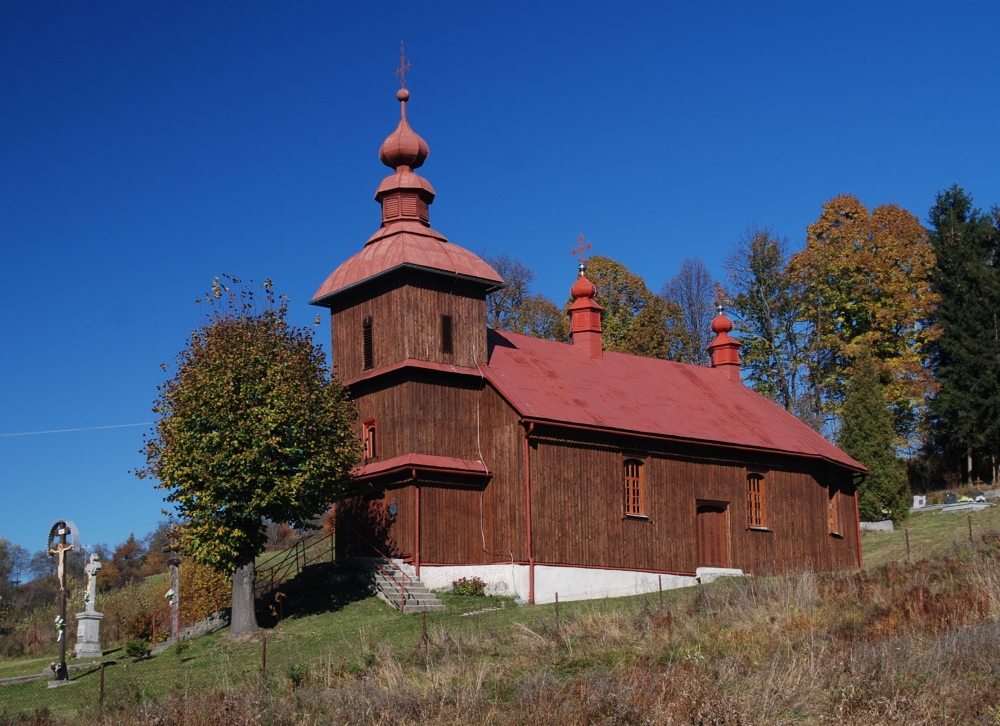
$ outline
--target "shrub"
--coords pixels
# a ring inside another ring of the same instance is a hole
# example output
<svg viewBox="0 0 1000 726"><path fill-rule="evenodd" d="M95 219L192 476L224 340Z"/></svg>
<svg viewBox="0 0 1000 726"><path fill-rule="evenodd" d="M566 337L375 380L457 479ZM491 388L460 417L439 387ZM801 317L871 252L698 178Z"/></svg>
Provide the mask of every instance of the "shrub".
<svg viewBox="0 0 1000 726"><path fill-rule="evenodd" d="M179 660L183 661L184 655L190 647L190 641L184 640L179 640L175 645L173 649L174 654Z"/></svg>
<svg viewBox="0 0 1000 726"><path fill-rule="evenodd" d="M146 656L150 650L150 645L149 641L142 639L134 639L126 642L125 647L125 652L128 657L135 658L140 658Z"/></svg>
<svg viewBox="0 0 1000 726"><path fill-rule="evenodd" d="M452 584L452 593L456 595L469 596L481 596L485 595L486 584L480 577L464 578L456 579Z"/></svg>

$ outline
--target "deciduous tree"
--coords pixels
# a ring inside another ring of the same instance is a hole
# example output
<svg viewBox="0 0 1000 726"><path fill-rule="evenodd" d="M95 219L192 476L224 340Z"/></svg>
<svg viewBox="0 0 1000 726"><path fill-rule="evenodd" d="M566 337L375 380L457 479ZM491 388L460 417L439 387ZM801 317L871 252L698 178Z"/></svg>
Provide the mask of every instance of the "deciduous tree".
<svg viewBox="0 0 1000 726"><path fill-rule="evenodd" d="M805 335L804 314L801 296L787 270L788 257L787 240L775 236L771 228L750 226L734 245L724 263L728 278L728 290L735 319L735 328L742 344L740 352L743 376L756 391L770 398L816 427L817 422L809 418L809 407L803 399L801 375L804 359L803 343Z"/></svg>
<svg viewBox="0 0 1000 726"><path fill-rule="evenodd" d="M806 319L811 326L808 344L810 384L814 389L813 413L818 419L835 422L839 417L847 381L853 373L853 361L862 349L868 351L886 380L886 400L892 407L899 439L911 446L919 433L925 398L937 388L927 364L927 347L937 336L938 328L930 323L938 297L930 287L929 276L936 260L925 230L915 216L893 204L883 205L869 211L855 196L841 195L824 204L820 218L808 227L806 248L792 256L788 271L803 291Z"/></svg>
<svg viewBox="0 0 1000 726"><path fill-rule="evenodd" d="M493 330L501 330L555 340L565 340L568 335L568 324L563 313L554 302L540 294L531 292L531 284L535 279L535 274L526 264L505 254L482 256L504 280L507 286L487 295L487 323Z"/></svg>
<svg viewBox="0 0 1000 726"><path fill-rule="evenodd" d="M181 518L180 545L193 558L233 577L232 634L256 629L253 585L254 559L266 546L265 518L300 525L323 512L348 483L350 470L359 462L360 445L353 426L357 413L341 384L331 376L324 354L313 341L312 332L288 324L286 298L275 298L270 281L264 283L261 297L248 287L234 293L217 280L206 300L212 311L176 358L176 372L160 389L153 409L158 417L153 434L144 445L147 465L137 475L156 479Z"/></svg>
<svg viewBox="0 0 1000 726"><path fill-rule="evenodd" d="M696 257L683 260L676 275L664 285L661 293L662 297L676 305L682 312L683 323L686 334L680 353L680 360L693 364L708 365L709 359L706 349L713 338L711 323L715 316L715 295L717 284L712 278L708 269L700 258Z"/></svg>

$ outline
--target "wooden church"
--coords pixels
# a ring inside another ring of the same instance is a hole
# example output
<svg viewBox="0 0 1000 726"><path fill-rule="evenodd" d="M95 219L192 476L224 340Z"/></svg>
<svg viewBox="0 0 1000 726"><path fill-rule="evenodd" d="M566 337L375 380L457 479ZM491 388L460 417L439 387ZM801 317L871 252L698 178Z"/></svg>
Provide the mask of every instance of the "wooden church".
<svg viewBox="0 0 1000 726"><path fill-rule="evenodd" d="M325 280L311 303L331 310L333 366L360 410L359 433L365 444L364 464L355 471L355 489L335 506L339 555L384 553L431 588L448 588L457 578L479 576L488 583L488 592L514 595L533 603L639 593L694 584L722 573L783 573L860 567L861 557L856 485L866 469L779 406L741 384L738 342L728 335L732 323L721 313L712 324L711 368L603 351L600 307L583 268L571 288L571 344L487 329L485 297L505 283L487 263L430 228L429 208L436 195L431 184L415 172L428 157L428 145L406 122L407 89L398 91L402 120L381 147L380 160L394 170L375 191L383 214L379 230Z"/></svg>

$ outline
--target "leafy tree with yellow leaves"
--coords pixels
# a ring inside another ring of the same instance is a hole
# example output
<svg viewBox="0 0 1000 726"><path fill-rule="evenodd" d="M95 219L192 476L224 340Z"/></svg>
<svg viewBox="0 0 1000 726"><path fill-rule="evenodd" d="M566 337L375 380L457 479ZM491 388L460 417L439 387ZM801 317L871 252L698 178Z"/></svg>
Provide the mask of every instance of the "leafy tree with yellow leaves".
<svg viewBox="0 0 1000 726"><path fill-rule="evenodd" d="M939 335L939 328L931 323L938 298L928 280L936 259L925 230L916 216L893 204L881 205L870 211L853 195L840 195L825 203L819 219L807 228L806 247L790 259L789 272L803 292L804 316L811 329L807 347L813 416L827 423L839 421L846 383L853 373L855 358L868 350L885 384L886 403L892 407L896 433L904 445L912 445L921 431L926 398L937 388L926 360L929 344Z"/></svg>
<svg viewBox="0 0 1000 726"><path fill-rule="evenodd" d="M300 525L321 514L349 482L349 473L359 460L361 446L352 427L358 413L338 380L333 378L310 330L294 327L287 322L287 298L274 296L269 279L262 287L262 299L248 286L234 293L217 279L205 300L212 308L205 323L192 333L188 346L177 355L175 375L161 386L153 410L158 416L153 434L144 443L147 466L136 473L142 478L155 478L180 517L180 547L198 562L232 577L232 635L256 630L253 583L255 557L264 550L267 538L264 519Z"/></svg>

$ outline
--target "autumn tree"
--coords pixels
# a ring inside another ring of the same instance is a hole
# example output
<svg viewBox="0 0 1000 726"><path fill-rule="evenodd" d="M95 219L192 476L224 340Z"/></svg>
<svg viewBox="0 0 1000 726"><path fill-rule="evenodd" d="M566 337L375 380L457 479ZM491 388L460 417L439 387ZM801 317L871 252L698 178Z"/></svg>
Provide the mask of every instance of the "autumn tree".
<svg viewBox="0 0 1000 726"><path fill-rule="evenodd" d="M847 383L853 372L854 360L861 350L869 351L886 383L886 399L894 412L895 428L901 440L912 446L919 431L925 399L936 387L927 363L927 347L937 337L938 328L930 323L938 297L930 287L929 276L936 260L925 230L915 216L893 204L883 205L870 211L855 197L843 194L825 203L819 219L807 228L806 248L792 256L788 266L793 281L802 288L805 319L810 324L808 373L814 394L811 406L813 415L820 421L838 421Z"/></svg>
<svg viewBox="0 0 1000 726"><path fill-rule="evenodd" d="M642 277L631 272L622 264L607 257L596 255L587 260L586 276L597 288L595 299L603 308L602 316L603 342L605 350L675 360L679 360L688 344L682 310L677 305L650 291Z"/></svg>
<svg viewBox="0 0 1000 726"><path fill-rule="evenodd" d="M255 557L265 549L266 535L265 519L301 525L323 512L348 483L350 471L359 461L360 444L352 427L357 414L342 385L332 377L321 349L315 343L310 330L294 327L287 322L287 299L274 296L269 279L257 293L248 286L234 293L217 279L205 300L211 309L204 323L192 333L187 347L177 355L175 374L161 386L153 409L158 417L153 432L144 445L147 464L137 475L156 479L180 517L180 546L192 558L232 577L232 635L256 630L253 586Z"/></svg>
<svg viewBox="0 0 1000 726"><path fill-rule="evenodd" d="M960 460L965 476L970 478L975 468L974 455L978 455L986 471L996 478L997 457L1000 452L1000 332L1000 230L997 223L997 209L991 214L984 214L973 206L973 199L956 184L938 194L928 216L931 242L937 262L931 278L934 291L940 298L936 316L942 335L933 343L932 356L934 374L941 387L930 403L932 440L935 447L949 458Z"/></svg>
<svg viewBox="0 0 1000 726"><path fill-rule="evenodd" d="M661 291L661 296L681 309L685 334L679 355L679 359L685 362L702 365L708 364L709 358L706 349L713 338L711 323L715 316L716 292L717 283L713 280L707 267L700 258L696 257L683 260L676 275L665 283Z"/></svg>
<svg viewBox="0 0 1000 726"><path fill-rule="evenodd" d="M802 300L799 290L787 270L788 256L786 239L776 237L771 228L750 226L733 246L724 263L728 278L728 292L735 320L734 324L742 345L740 351L743 377L756 391L770 398L818 428L817 422L809 419L809 405L803 405L802 368L805 359L803 348L805 333Z"/></svg>
<svg viewBox="0 0 1000 726"><path fill-rule="evenodd" d="M909 488L904 464L897 456L894 416L885 403L885 394L876 362L863 351L856 358L847 387L847 395L843 405L839 444L844 451L869 469L869 473L858 490L858 504L862 521L901 520L908 511Z"/></svg>
<svg viewBox="0 0 1000 726"><path fill-rule="evenodd" d="M563 313L556 304L541 294L531 292L531 284L535 279L535 274L526 264L505 254L495 256L483 255L483 259L504 279L506 286L487 295L487 323L490 328L555 340L565 340L568 335L568 324Z"/></svg>

